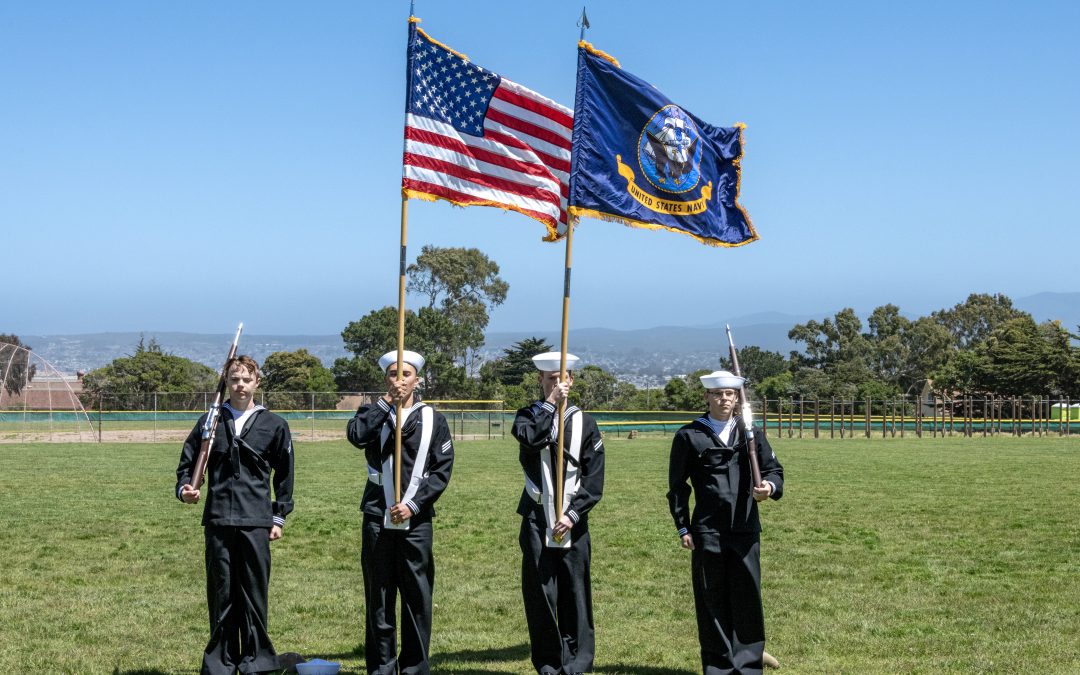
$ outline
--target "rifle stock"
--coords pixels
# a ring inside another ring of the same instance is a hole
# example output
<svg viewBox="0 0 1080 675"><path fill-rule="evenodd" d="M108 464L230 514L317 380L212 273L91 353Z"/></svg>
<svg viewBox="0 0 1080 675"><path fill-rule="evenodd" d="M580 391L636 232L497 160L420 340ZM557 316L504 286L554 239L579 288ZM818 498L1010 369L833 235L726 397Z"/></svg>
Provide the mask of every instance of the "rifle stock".
<svg viewBox="0 0 1080 675"><path fill-rule="evenodd" d="M202 427L200 447L193 472L191 485L197 491L203 483L210 450L213 444L216 434L216 430L227 382L228 374L227 370L229 362L236 356L237 348L243 325L240 323L221 372L214 398L208 410L206 419Z"/></svg>
<svg viewBox="0 0 1080 675"><path fill-rule="evenodd" d="M762 484L761 473L757 453L757 445L753 427L751 403L748 398L744 381L739 391L740 405L740 416L747 439L749 456L753 484L756 488ZM729 355L732 363L733 371L736 376L741 377L741 371L729 324L726 328L729 346Z"/></svg>

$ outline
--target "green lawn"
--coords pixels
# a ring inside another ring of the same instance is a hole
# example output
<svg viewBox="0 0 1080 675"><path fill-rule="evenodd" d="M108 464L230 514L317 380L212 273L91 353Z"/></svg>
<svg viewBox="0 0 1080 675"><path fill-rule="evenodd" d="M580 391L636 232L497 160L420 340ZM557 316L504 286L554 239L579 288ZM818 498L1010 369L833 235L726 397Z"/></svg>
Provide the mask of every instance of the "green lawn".
<svg viewBox="0 0 1080 675"><path fill-rule="evenodd" d="M763 571L769 651L780 659L785 673L1080 673L1080 439L1004 438L776 440L774 445L789 474L785 499L764 506ZM195 673L207 633L199 507L184 507L171 496L178 443L104 445L0 444L0 536L5 553L0 579L0 661L16 673ZM609 439L607 493L593 515L593 576L597 631L597 673L690 675L699 672L687 553L678 549L664 498L669 438ZM433 663L438 673L528 673L527 637L519 592L516 505L521 483L515 448L509 441L458 442L456 471L435 523L437 575ZM343 441L299 445L297 508L274 551L270 625L277 649L344 661L348 673L362 672L362 584L359 566L359 497L363 472L361 456Z"/></svg>

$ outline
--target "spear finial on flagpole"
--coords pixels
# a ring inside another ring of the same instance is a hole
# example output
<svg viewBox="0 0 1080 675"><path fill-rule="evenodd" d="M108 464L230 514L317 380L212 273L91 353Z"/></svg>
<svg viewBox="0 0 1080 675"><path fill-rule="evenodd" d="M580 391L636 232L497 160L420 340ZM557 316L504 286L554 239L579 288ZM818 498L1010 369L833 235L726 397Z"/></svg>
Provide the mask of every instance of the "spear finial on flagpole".
<svg viewBox="0 0 1080 675"><path fill-rule="evenodd" d="M584 5L577 26L581 28L579 40L584 40L584 36L586 28L590 28L590 24L586 12Z"/></svg>
<svg viewBox="0 0 1080 675"><path fill-rule="evenodd" d="M415 15L414 11L415 7L415 0L410 0L410 15L409 13L410 18L414 16Z"/></svg>

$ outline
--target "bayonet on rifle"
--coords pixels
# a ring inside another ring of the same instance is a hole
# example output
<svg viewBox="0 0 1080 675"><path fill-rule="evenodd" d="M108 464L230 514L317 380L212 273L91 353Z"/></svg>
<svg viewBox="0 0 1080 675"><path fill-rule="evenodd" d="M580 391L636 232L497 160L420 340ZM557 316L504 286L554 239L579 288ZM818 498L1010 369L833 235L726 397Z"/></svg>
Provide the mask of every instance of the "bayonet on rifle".
<svg viewBox="0 0 1080 675"><path fill-rule="evenodd" d="M762 481L757 452L757 446L753 428L752 413L752 407L746 392L745 379L739 390L740 406L740 415L747 440L753 487L759 487ZM742 378L736 348L734 344L730 325L726 325L726 329L729 346L729 355L732 363L733 373Z"/></svg>
<svg viewBox="0 0 1080 675"><path fill-rule="evenodd" d="M236 355L239 341L243 326L242 321L239 325L221 372L214 398L208 410L206 418L202 428L200 448L192 475L191 484L193 489L198 490L202 485L210 451L213 444L227 383L228 374L227 370L230 362Z"/></svg>

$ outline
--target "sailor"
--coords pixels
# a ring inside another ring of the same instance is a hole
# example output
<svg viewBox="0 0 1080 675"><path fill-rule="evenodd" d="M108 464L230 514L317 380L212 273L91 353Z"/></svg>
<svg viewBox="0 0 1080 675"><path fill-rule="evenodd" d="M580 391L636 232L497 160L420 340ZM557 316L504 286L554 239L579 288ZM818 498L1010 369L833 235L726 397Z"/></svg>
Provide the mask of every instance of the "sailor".
<svg viewBox="0 0 1080 675"><path fill-rule="evenodd" d="M231 675L235 673L270 673L284 667L267 633L268 591L271 564L270 542L281 539L286 516L293 510L294 457L289 426L283 418L254 403L254 394L260 381L258 364L249 355L236 356L226 364L226 384L231 397L223 406L213 446L208 456L206 482L207 499L202 518L204 528L206 581L211 636L203 654L202 675ZM176 498L192 505L200 500L203 491L193 488L194 468L200 448L203 415L185 441L177 471Z"/></svg>
<svg viewBox="0 0 1080 675"><path fill-rule="evenodd" d="M736 412L744 379L724 370L701 377L708 409L705 415L682 427L673 438L669 468L669 505L682 547L692 551L692 577L703 671L705 675L762 673L765 636L760 587L760 524L757 504L768 499L780 499L783 489L783 469L763 434L755 433L762 483L752 486L747 435ZM692 517L690 510L691 491L696 499Z"/></svg>
<svg viewBox="0 0 1080 675"><path fill-rule="evenodd" d="M568 396L573 383L572 366L580 359L570 354L566 355L567 378L560 379L560 352L549 352L533 357L543 398L517 411L512 432L519 443L519 460L523 468L525 485L517 510L522 519L519 540L522 553L522 592L530 638L532 663L539 674L570 675L592 671L595 647L590 576L591 547L588 516L602 495L604 479L604 444L594 419L574 405L565 406L561 509L557 502L557 445L559 434L558 409Z"/></svg>
<svg viewBox="0 0 1080 675"><path fill-rule="evenodd" d="M429 658L435 566L432 551L432 519L435 514L433 506L449 484L454 457L451 433L443 415L419 400L416 389L425 360L416 352L404 351L400 379L398 371L398 351L391 351L379 358L379 367L385 374L387 393L370 405L362 405L347 426L348 440L365 451L368 478L361 505L363 516L361 561L365 588L365 660L368 674L425 675L430 672ZM402 414L401 441L401 499L395 497L395 442L397 415ZM396 640L396 597L401 594L401 637L400 654Z"/></svg>

